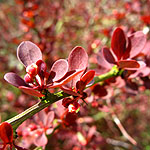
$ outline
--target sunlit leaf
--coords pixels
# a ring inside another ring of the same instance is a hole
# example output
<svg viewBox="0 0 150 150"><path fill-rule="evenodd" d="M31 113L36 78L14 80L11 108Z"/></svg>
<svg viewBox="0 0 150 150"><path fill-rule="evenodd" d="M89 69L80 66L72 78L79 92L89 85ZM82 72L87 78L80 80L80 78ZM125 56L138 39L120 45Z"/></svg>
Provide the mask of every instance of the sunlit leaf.
<svg viewBox="0 0 150 150"><path fill-rule="evenodd" d="M23 42L18 46L17 51L17 56L18 58L24 65L26 67L31 64L34 63L38 62L37 61L42 59L42 54L40 49L33 43L29 41L25 41Z"/></svg>
<svg viewBox="0 0 150 150"><path fill-rule="evenodd" d="M22 78L15 73L10 72L5 74L4 78L6 81L14 86L18 87L21 86L29 86Z"/></svg>

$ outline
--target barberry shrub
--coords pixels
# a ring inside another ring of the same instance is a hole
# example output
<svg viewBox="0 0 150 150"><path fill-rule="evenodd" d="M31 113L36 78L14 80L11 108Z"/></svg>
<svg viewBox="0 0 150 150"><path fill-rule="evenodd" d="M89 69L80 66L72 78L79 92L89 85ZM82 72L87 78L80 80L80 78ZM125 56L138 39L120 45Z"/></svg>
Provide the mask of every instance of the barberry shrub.
<svg viewBox="0 0 150 150"><path fill-rule="evenodd" d="M31 1L13 0L15 1L1 3L0 20L0 32L2 39L0 46L1 74L0 79L4 77L5 81L1 79L0 90L1 88L0 101L0 150L11 149L46 149L87 150L98 149L96 150L106 149L110 150L115 149L149 149L149 96L150 82L149 78L150 70L149 14L149 0L142 1L138 0L132 1L103 1L99 0L93 1L69 1L59 0L55 1L43 0L45 1L35 0ZM18 60L15 59L16 45L18 46L17 51L17 56Z"/></svg>

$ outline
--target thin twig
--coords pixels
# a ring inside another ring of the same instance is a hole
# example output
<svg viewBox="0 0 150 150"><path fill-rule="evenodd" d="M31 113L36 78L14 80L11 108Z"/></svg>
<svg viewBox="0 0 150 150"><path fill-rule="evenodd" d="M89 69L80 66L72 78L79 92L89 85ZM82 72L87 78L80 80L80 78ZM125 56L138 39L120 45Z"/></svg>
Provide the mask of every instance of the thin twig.
<svg viewBox="0 0 150 150"><path fill-rule="evenodd" d="M130 143L136 146L137 146L137 142L129 135L121 123L119 119L112 109L111 110L111 115L113 119L113 120L123 135ZM112 108L112 106L109 98L107 101L108 106L111 108Z"/></svg>
<svg viewBox="0 0 150 150"><path fill-rule="evenodd" d="M136 146L137 146L137 142L129 135L123 126L118 118L115 114L112 114L112 116L113 120L118 127L125 138L129 141L131 142L129 143L131 143Z"/></svg>

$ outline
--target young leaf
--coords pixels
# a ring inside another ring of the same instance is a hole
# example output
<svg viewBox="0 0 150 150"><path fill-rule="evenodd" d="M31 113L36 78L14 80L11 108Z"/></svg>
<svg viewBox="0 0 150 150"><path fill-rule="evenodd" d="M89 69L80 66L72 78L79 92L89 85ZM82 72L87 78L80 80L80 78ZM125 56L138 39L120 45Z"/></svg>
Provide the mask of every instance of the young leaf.
<svg viewBox="0 0 150 150"><path fill-rule="evenodd" d="M53 65L51 69L51 73L54 73L55 75L53 79L53 81L56 81L60 79L67 73L68 69L68 62L67 61L63 59L60 59L56 61Z"/></svg>
<svg viewBox="0 0 150 150"><path fill-rule="evenodd" d="M140 65L136 60L120 60L122 61L118 61L118 64L120 68L130 70L135 70L139 69Z"/></svg>
<svg viewBox="0 0 150 150"><path fill-rule="evenodd" d="M141 31L140 31L133 33L129 38L129 39L131 42L131 46L130 55L129 53L130 58L132 58L139 54L143 49L146 43L146 35Z"/></svg>
<svg viewBox="0 0 150 150"><path fill-rule="evenodd" d="M25 41L23 42L18 46L17 51L17 56L18 58L25 67L26 67L31 64L34 63L35 63L39 60L42 60L42 54L40 49L33 43L29 41Z"/></svg>
<svg viewBox="0 0 150 150"><path fill-rule="evenodd" d="M28 86L29 88L29 86L21 77L14 73L10 72L11 73L6 73L4 77L4 78L6 81L14 86L18 87L21 86Z"/></svg>
<svg viewBox="0 0 150 150"><path fill-rule="evenodd" d="M78 69L76 70L75 70L67 72L65 76L59 80L55 82L53 83L55 84L48 86L51 88L61 87L61 86L66 84L76 77L77 75L83 72L83 70L79 69L81 70Z"/></svg>
<svg viewBox="0 0 150 150"><path fill-rule="evenodd" d="M9 123L5 122L4 122L0 124L0 137L4 143L5 144L10 143L10 145L13 141L13 131L12 127Z"/></svg>
<svg viewBox="0 0 150 150"><path fill-rule="evenodd" d="M91 70L87 72L81 77L80 81L77 82L76 87L80 92L82 92L87 84L94 78L95 72L96 71Z"/></svg>
<svg viewBox="0 0 150 150"><path fill-rule="evenodd" d="M44 95L38 91L37 91L32 88L24 86L19 86L19 89L23 91L23 92L32 96L41 97L45 96Z"/></svg>
<svg viewBox="0 0 150 150"><path fill-rule="evenodd" d="M71 52L68 58L68 62L70 71L72 70L79 69L85 69L87 67L88 63L88 56L86 52L82 47L78 46L74 48Z"/></svg>
<svg viewBox="0 0 150 150"><path fill-rule="evenodd" d="M126 38L124 32L121 28L118 28L114 31L111 42L111 47L115 55L117 56L118 60L120 60L124 53L126 49Z"/></svg>
<svg viewBox="0 0 150 150"><path fill-rule="evenodd" d="M76 82L79 80L82 74L85 70L88 64L88 56L85 50L81 47L78 46L74 48L71 52L68 58L69 69L70 71L73 70L78 69L82 69L83 71L82 73L77 76L73 79L72 86L76 87L75 86Z"/></svg>
<svg viewBox="0 0 150 150"><path fill-rule="evenodd" d="M81 81L82 81L87 85L91 80L92 82L93 77L94 79L95 71L91 70L87 72L81 77Z"/></svg>
<svg viewBox="0 0 150 150"><path fill-rule="evenodd" d="M107 61L108 62L111 64L115 64L115 59L109 48L104 47L102 50L103 55L104 57Z"/></svg>
<svg viewBox="0 0 150 150"><path fill-rule="evenodd" d="M98 65L104 68L111 69L112 67L112 65L108 62L104 56L103 51L103 49L104 49L106 48L104 48L102 48L98 53L97 57L97 61ZM107 48L106 49L110 50ZM112 55L112 57L113 57L113 56Z"/></svg>

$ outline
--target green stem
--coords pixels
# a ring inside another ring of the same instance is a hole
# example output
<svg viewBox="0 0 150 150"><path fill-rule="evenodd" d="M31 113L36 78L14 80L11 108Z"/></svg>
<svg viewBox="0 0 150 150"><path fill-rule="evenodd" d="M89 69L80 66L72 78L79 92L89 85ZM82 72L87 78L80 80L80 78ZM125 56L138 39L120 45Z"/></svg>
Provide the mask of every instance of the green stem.
<svg viewBox="0 0 150 150"><path fill-rule="evenodd" d="M114 77L120 75L121 75L122 71L121 69L120 71L116 65L114 66L113 66L111 70L108 72L104 74L98 76L94 78L94 83L91 85L97 84L95 83L101 82L112 77Z"/></svg>
<svg viewBox="0 0 150 150"><path fill-rule="evenodd" d="M42 100L36 104L29 108L23 112L12 118L6 121L7 122L11 124L13 128L13 130L16 130L20 124L21 124L26 120L31 117L35 114L42 110L43 109L47 107L53 103L61 99L70 96L62 91L59 92L55 93L52 93L54 94L48 92L46 97L43 97L43 100Z"/></svg>
<svg viewBox="0 0 150 150"><path fill-rule="evenodd" d="M11 124L13 128L14 132L18 127L18 126L24 122L26 120L43 109L47 107L53 103L57 101L62 99L63 98L70 96L70 95L65 93L62 91L55 93L51 93L47 92L46 96L42 98L42 100L36 104L29 108L23 112L12 118L6 121L7 122ZM97 83L105 80L109 78L114 77L121 74L120 73L120 72L118 68L116 67L118 66L114 66L110 71L106 73L101 75L94 78L94 82L91 86Z"/></svg>

